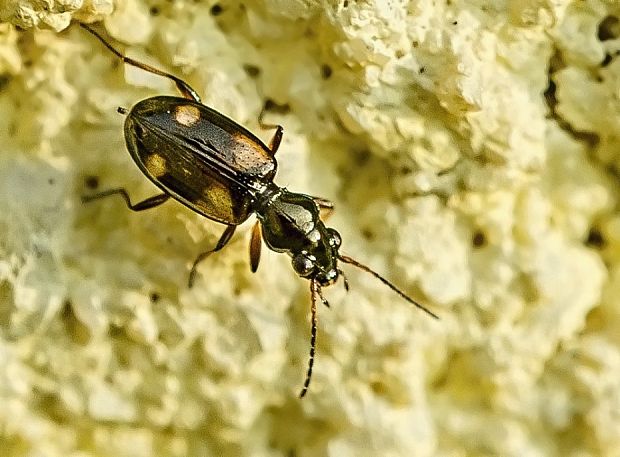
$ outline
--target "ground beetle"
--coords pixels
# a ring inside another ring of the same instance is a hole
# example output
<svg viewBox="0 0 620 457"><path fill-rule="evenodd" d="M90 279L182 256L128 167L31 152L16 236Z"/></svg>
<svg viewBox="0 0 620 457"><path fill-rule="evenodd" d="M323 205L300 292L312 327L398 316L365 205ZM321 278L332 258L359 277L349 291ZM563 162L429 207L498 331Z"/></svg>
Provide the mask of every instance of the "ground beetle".
<svg viewBox="0 0 620 457"><path fill-rule="evenodd" d="M275 156L283 136L283 128L278 125L269 147L239 124L203 104L195 90L175 76L125 56L114 48L96 31L84 24L80 24L125 63L173 81L183 97L157 96L140 101L130 109L118 108L119 113L126 115L124 132L127 148L141 171L164 192L133 205L125 189L119 187L82 198L84 202L112 195L120 195L130 210L140 211L155 207L173 198L197 213L227 226L214 248L199 255L193 263L189 276L189 287L193 284L198 263L224 247L230 240L237 226L245 221L255 212L257 219L251 234L250 249L250 265L253 272L258 269L262 239L270 249L291 255L293 268L300 277L309 279L311 295L311 331L310 352L306 377L299 397L306 395L312 374L316 342L317 322L316 302L318 297L324 305L329 306L322 294L322 287L332 284L341 276L348 291L348 282L338 266L339 261L353 265L371 274L403 298L434 318L438 317L370 268L339 252L341 237L337 231L324 225L321 216L326 217L334 208L328 200L289 191L273 183L277 168Z"/></svg>

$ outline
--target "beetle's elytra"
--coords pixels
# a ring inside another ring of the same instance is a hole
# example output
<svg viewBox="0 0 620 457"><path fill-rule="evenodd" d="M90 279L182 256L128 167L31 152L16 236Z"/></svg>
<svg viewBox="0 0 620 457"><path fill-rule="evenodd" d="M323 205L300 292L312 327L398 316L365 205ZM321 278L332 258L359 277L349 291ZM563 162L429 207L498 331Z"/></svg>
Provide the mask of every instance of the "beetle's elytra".
<svg viewBox="0 0 620 457"><path fill-rule="evenodd" d="M317 320L316 303L318 297L324 305L329 305L322 294L322 287L332 284L342 277L348 290L346 278L338 265L339 261L350 264L371 274L407 301L435 318L439 318L370 268L340 253L341 237L335 229L325 227L320 211L328 212L333 209L332 203L324 199L287 191L273 182L277 169L276 155L284 130L278 125L269 146L246 129L227 117L202 104L199 95L187 83L173 75L127 57L115 49L97 32L86 25L80 24L125 63L172 80L184 97L158 96L139 101L129 110L119 108L119 112L126 115L124 132L127 148L139 168L163 192L133 205L125 189L118 188L83 197L83 202L119 194L132 211L142 211L162 204L171 197L205 217L227 226L214 248L199 255L193 263L189 276L189 287L193 284L198 263L224 247L230 240L237 226L254 214L257 218L250 240L250 263L252 271L257 271L262 241L274 251L287 253L292 259L292 267L298 275L310 281L311 301L311 331L310 354L306 377L299 397L306 395L311 379L316 342Z"/></svg>

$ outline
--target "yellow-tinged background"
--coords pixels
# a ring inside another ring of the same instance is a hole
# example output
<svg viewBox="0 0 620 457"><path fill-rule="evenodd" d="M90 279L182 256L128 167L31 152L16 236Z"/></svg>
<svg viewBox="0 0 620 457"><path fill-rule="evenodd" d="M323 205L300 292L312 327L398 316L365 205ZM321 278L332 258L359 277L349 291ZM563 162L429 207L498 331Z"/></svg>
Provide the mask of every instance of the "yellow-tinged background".
<svg viewBox="0 0 620 457"><path fill-rule="evenodd" d="M620 158L620 6L613 2L530 0L494 1L369 0L125 1L0 1L0 456L555 456L620 456L620 220L617 210ZM227 248L201 265L194 289L186 288L188 268L197 253L213 245L223 228L172 202L143 213L130 213L119 198L81 204L95 182L103 189L125 185L135 202L157 192L126 153L117 106L127 107L150 95L175 92L166 80L123 65L73 21L96 22L126 54L186 78L209 105L268 139L272 132L259 129L257 117L267 99L287 108L268 112L265 121L283 124L286 135L278 153L280 185L334 200L337 210L328 223L343 234L343 251L372 266L442 316L433 322L366 274L346 267L352 290L346 295L340 284L325 291L332 307L319 309L318 353L311 391L303 401L296 399L305 371L309 340L308 282L296 277L286 256L265 252L257 275L248 271L246 225Z"/></svg>

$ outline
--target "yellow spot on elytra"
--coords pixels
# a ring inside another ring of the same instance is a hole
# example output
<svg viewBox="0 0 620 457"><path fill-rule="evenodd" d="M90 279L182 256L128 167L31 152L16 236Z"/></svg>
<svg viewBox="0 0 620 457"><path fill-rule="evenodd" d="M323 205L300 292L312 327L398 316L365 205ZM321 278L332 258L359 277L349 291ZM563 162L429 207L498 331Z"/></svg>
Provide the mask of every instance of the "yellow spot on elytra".
<svg viewBox="0 0 620 457"><path fill-rule="evenodd" d="M243 133L236 132L231 132L231 136L234 138L235 142L242 144L245 147L249 148L253 150L260 150L260 148L256 142L248 137Z"/></svg>
<svg viewBox="0 0 620 457"><path fill-rule="evenodd" d="M200 113L199 109L195 106L191 105L178 105L175 110L175 120L179 123L183 125L188 127L194 124L200 120Z"/></svg>
<svg viewBox="0 0 620 457"><path fill-rule="evenodd" d="M155 152L147 157L145 165L150 174L156 177L160 177L167 173L166 161L165 158Z"/></svg>
<svg viewBox="0 0 620 457"><path fill-rule="evenodd" d="M270 157L257 142L243 133L231 133L235 143L233 150L232 150L235 163L241 170L254 170L257 165L256 161L264 161L270 159Z"/></svg>
<svg viewBox="0 0 620 457"><path fill-rule="evenodd" d="M230 190L225 188L220 183L214 183L203 188L203 195L205 195L209 201L213 202L219 206L223 209L227 209L232 207L233 203L231 197Z"/></svg>

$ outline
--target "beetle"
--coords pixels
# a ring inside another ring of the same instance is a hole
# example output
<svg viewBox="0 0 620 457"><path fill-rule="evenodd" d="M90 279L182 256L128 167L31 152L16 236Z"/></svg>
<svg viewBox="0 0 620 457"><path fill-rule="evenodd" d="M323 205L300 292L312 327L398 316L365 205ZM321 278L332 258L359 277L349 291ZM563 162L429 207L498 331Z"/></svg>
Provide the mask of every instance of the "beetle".
<svg viewBox="0 0 620 457"><path fill-rule="evenodd" d="M288 254L292 260L292 266L297 275L309 280L311 300L311 326L310 349L306 375L299 397L305 397L310 384L314 362L317 330L317 297L325 306L329 306L321 288L334 284L341 276L348 291L348 282L338 262L352 265L372 275L409 303L436 319L437 315L407 295L392 283L369 267L340 252L341 237L335 229L326 227L323 220L334 208L329 200L289 191L273 182L277 169L276 153L282 140L283 130L281 125L269 126L276 129L268 146L241 125L202 103L198 94L188 83L169 73L127 57L108 43L102 35L86 24L79 24L124 63L172 80L182 96L155 96L139 101L130 109L118 108L118 112L125 115L124 133L127 149L141 171L160 189L161 193L134 204L124 188L116 188L82 197L84 202L115 195L121 196L130 210L141 211L156 207L172 198L205 217L226 226L215 247L198 255L190 269L188 286L193 287L198 263L225 247L238 227L254 213L257 217L250 236L250 265L252 273L258 269L262 242L271 250Z"/></svg>

